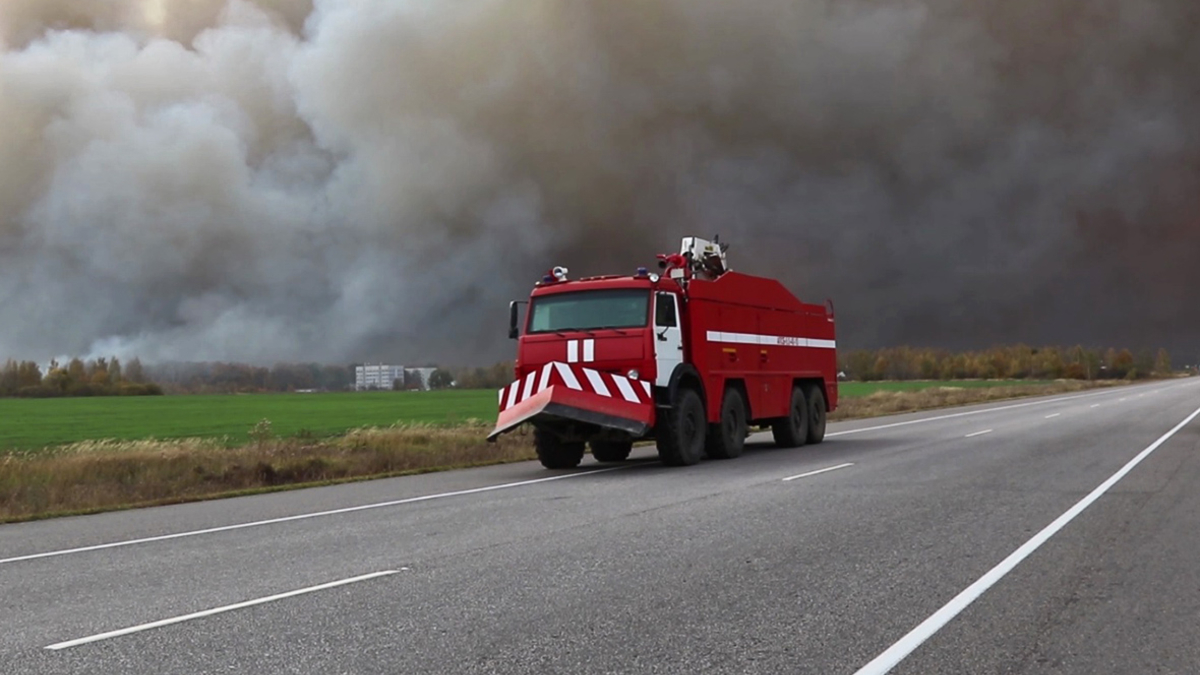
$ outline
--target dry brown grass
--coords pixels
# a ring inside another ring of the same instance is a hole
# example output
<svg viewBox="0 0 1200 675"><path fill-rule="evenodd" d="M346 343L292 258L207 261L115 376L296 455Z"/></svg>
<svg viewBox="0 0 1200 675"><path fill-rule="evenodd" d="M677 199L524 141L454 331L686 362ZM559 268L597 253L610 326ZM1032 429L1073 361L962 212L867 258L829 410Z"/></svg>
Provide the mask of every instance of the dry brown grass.
<svg viewBox="0 0 1200 675"><path fill-rule="evenodd" d="M841 399L837 410L829 416L830 421L864 418L1032 396L1061 394L1123 384L1123 381L1095 381L1061 380L1046 384L987 387L939 387L914 391L881 391L862 397Z"/></svg>
<svg viewBox="0 0 1200 675"><path fill-rule="evenodd" d="M531 436L521 432L505 435L492 445L484 440L491 426L477 420L451 428L417 425L357 429L335 439L273 438L269 423L260 423L250 435L256 440L242 447L226 448L223 440L190 439L165 441L89 441L29 454L0 456L0 523L60 515L190 501L301 486L534 459ZM1050 384L986 388L942 388L903 392L879 392L866 397L843 399L831 420L868 417L1035 395L1062 393L1115 384L1065 381Z"/></svg>
<svg viewBox="0 0 1200 675"><path fill-rule="evenodd" d="M164 441L89 441L30 455L0 457L0 523L54 515L179 502L287 487L532 459L535 455L528 434L508 434L492 445L484 440L491 426L472 424L452 428L415 425L354 430L341 437L324 440L264 438L239 448L225 448L219 441L196 439Z"/></svg>

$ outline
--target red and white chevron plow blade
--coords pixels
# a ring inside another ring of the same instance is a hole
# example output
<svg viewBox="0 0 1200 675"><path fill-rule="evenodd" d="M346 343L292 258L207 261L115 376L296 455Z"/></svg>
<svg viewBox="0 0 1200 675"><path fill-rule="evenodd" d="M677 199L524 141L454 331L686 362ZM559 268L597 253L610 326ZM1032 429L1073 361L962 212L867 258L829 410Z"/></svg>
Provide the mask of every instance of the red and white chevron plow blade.
<svg viewBox="0 0 1200 675"><path fill-rule="evenodd" d="M651 383L562 362L552 362L499 390L499 420L487 440L492 441L502 434L538 416L547 421L572 421L625 431L636 437L644 435L653 427L655 410Z"/></svg>

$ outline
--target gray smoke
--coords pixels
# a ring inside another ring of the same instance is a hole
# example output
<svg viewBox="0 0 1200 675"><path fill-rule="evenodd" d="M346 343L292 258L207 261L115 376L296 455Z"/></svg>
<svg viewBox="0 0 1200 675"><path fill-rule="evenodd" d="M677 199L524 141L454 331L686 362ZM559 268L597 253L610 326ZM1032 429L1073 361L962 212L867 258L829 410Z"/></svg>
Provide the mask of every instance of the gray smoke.
<svg viewBox="0 0 1200 675"><path fill-rule="evenodd" d="M644 0L633 2L546 0L402 1L170 0L0 0L0 355L115 354L153 360L434 360L479 363L509 356L504 306L556 263L577 274L628 271L677 246L679 236L722 234L736 269L779 277L806 300L835 300L842 344L974 347L1003 342L1120 344L1196 350L1200 272L1200 8L1193 0Z"/></svg>

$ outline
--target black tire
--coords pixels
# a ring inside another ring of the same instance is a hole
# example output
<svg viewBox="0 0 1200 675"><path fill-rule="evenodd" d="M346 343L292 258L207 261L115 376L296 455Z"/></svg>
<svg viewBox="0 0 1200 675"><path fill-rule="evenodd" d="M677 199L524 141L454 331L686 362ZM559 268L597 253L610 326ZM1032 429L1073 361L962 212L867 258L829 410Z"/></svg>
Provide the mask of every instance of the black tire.
<svg viewBox="0 0 1200 675"><path fill-rule="evenodd" d="M748 428L746 408L740 390L731 387L725 393L721 407L720 422L715 425L710 425L705 450L706 455L713 459L732 459L740 456L743 452Z"/></svg>
<svg viewBox="0 0 1200 675"><path fill-rule="evenodd" d="M565 442L558 436L547 430L535 428L534 433L534 443L536 452L541 463L548 469L567 469L577 467L582 460L585 450L585 443L581 441L577 442Z"/></svg>
<svg viewBox="0 0 1200 675"><path fill-rule="evenodd" d="M596 461L601 462L618 462L625 461L629 457L633 445L632 441L593 441L590 443L591 453Z"/></svg>
<svg viewBox="0 0 1200 675"><path fill-rule="evenodd" d="M659 456L662 462L669 466L684 466L697 464L704 454L707 426L704 405L698 393L693 389L681 387L677 393L674 405L669 409L661 411L656 437Z"/></svg>
<svg viewBox="0 0 1200 675"><path fill-rule="evenodd" d="M807 444L817 444L822 442L825 436L827 415L825 398L822 389L815 385L810 385L807 390L806 397L808 404L809 422L806 437Z"/></svg>
<svg viewBox="0 0 1200 675"><path fill-rule="evenodd" d="M794 387L792 392L788 416L774 421L772 425L772 433L777 446L785 448L791 448L803 446L808 436L809 421L808 406L803 391L800 387Z"/></svg>

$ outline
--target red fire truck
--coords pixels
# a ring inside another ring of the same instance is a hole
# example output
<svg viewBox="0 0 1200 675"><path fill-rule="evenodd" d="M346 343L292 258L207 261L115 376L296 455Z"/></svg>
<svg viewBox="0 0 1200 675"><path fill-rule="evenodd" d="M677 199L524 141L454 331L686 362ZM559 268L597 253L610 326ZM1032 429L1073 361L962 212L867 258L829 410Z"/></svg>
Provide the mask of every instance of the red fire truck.
<svg viewBox="0 0 1200 675"><path fill-rule="evenodd" d="M827 415L837 404L835 323L832 306L802 303L778 281L729 270L726 263L727 244L688 236L678 254L658 255L661 275L640 267L634 275L568 279L566 268L555 267L535 287L529 300L510 304L510 338L519 339L514 382L499 391L499 417L489 441L525 423L531 424L538 458L547 469L578 466L588 445L596 461L625 461L636 440L655 439L660 459L667 465L692 465L702 458L727 459L741 455L750 426L770 427L776 444L789 448L823 440ZM529 304L522 331L518 325L521 304Z"/></svg>

